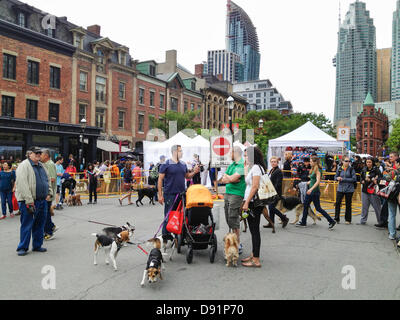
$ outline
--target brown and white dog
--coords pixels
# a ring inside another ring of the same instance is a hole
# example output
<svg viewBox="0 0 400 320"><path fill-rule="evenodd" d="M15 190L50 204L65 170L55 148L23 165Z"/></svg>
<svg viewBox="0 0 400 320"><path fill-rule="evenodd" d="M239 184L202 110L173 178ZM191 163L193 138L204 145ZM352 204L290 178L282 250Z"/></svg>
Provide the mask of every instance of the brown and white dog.
<svg viewBox="0 0 400 320"><path fill-rule="evenodd" d="M225 258L227 262L226 266L228 267L231 265L235 267L237 267L237 263L239 258L239 244L237 236L235 233L228 233L224 238L224 250Z"/></svg>
<svg viewBox="0 0 400 320"><path fill-rule="evenodd" d="M82 204L81 200L80 195L69 195L67 199L67 205L70 206L82 206Z"/></svg>
<svg viewBox="0 0 400 320"><path fill-rule="evenodd" d="M162 271L165 270L164 266L164 262L163 255L161 252L161 240L158 238L149 240L149 242L153 243L154 247L150 253L147 262L146 268L144 271L143 278L141 284L143 288L147 279L149 283L157 283L158 279L163 280Z"/></svg>
<svg viewBox="0 0 400 320"><path fill-rule="evenodd" d="M97 237L95 244L94 261L94 265L97 265L97 254L100 249L104 248L106 257L105 255L106 260L105 261L108 266L109 262L108 258L110 258L113 264L114 270L117 271L116 259L119 251L126 243L130 241L130 237L133 237L133 232L123 231L114 238L101 234L102 235L96 234L91 234Z"/></svg>

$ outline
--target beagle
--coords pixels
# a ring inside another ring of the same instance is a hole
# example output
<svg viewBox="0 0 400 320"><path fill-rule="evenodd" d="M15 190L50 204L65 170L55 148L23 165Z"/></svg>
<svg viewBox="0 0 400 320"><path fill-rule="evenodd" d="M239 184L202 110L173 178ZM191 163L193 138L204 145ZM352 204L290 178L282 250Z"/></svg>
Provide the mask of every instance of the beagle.
<svg viewBox="0 0 400 320"><path fill-rule="evenodd" d="M160 239L156 238L148 241L154 243L154 247L150 253L147 262L146 268L144 271L143 278L141 284L143 288L147 277L149 283L154 283L158 281L158 279L163 280L161 271L165 269L163 264L164 262L163 255L161 252L161 243Z"/></svg>
<svg viewBox="0 0 400 320"><path fill-rule="evenodd" d="M113 263L114 270L117 271L117 267L116 260L119 250L128 242L133 235L133 231L124 231L120 233L114 238L105 235L91 234L97 237L95 244L94 261L94 265L97 265L97 256L98 252L101 248L105 249L106 258L106 262L107 266L109 263L108 256ZM108 250L109 254L106 254Z"/></svg>

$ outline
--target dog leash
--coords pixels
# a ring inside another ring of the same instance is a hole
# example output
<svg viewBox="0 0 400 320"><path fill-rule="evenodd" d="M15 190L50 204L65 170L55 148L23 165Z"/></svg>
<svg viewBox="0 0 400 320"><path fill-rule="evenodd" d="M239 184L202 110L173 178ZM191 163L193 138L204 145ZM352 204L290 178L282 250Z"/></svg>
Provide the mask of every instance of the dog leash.
<svg viewBox="0 0 400 320"><path fill-rule="evenodd" d="M113 227L117 227L118 226L102 223L94 221L90 221L90 220L87 222L101 225Z"/></svg>
<svg viewBox="0 0 400 320"><path fill-rule="evenodd" d="M137 246L140 250L141 250L147 255L149 255L149 253L142 248L139 244L136 244L131 242L127 242L128 244Z"/></svg>
<svg viewBox="0 0 400 320"><path fill-rule="evenodd" d="M168 221L168 220L170 213L175 205L177 200L179 196L179 195L178 193L173 204L170 210L162 222L160 226L155 234L153 238L156 238L158 234L162 228L165 222Z"/></svg>

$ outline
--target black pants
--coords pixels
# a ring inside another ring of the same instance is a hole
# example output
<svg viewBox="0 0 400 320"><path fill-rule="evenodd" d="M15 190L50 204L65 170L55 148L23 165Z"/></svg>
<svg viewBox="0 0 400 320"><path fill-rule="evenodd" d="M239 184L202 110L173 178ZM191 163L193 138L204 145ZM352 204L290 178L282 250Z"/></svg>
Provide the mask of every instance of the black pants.
<svg viewBox="0 0 400 320"><path fill-rule="evenodd" d="M97 202L97 182L93 182L95 183L90 183L89 186L89 202L91 203L94 195L94 201Z"/></svg>
<svg viewBox="0 0 400 320"><path fill-rule="evenodd" d="M198 174L194 175L192 180L193 182L193 184L201 184L201 175L199 172Z"/></svg>
<svg viewBox="0 0 400 320"><path fill-rule="evenodd" d="M340 214L342 201L345 196L346 209L345 216L346 223L347 222L351 222L352 220L352 201L353 193L345 193L337 192L337 199L335 207L335 220L339 221L340 219Z"/></svg>
<svg viewBox="0 0 400 320"><path fill-rule="evenodd" d="M254 216L254 217L250 214L248 218L248 223L252 239L252 247L253 257L258 258L260 257L261 238L260 233L260 219L264 209L264 207L260 207L256 208L251 210L251 211Z"/></svg>
<svg viewBox="0 0 400 320"><path fill-rule="evenodd" d="M269 211L269 215L272 222L275 223L275 215L276 215L283 221L285 221L287 219L276 207L276 203L268 206Z"/></svg>

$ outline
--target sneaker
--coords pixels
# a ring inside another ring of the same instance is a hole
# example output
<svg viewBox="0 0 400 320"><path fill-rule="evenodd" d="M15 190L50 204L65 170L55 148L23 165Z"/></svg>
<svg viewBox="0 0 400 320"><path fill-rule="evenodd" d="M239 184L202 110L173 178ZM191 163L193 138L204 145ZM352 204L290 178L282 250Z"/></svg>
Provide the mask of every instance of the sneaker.
<svg viewBox="0 0 400 320"><path fill-rule="evenodd" d="M366 225L366 223L360 222L355 225Z"/></svg>
<svg viewBox="0 0 400 320"><path fill-rule="evenodd" d="M55 234L51 235L46 234L44 238L45 241L49 241L53 239L54 239L54 235Z"/></svg>
<svg viewBox="0 0 400 320"><path fill-rule="evenodd" d="M381 223L373 225L375 226L375 228L379 229L383 229L387 227L387 225L383 223Z"/></svg>
<svg viewBox="0 0 400 320"><path fill-rule="evenodd" d="M299 222L299 223L296 224L296 227L306 228L308 226L304 224L303 224Z"/></svg>
<svg viewBox="0 0 400 320"><path fill-rule="evenodd" d="M54 228L53 226L52 230L54 234L59 228L58 227L54 225Z"/></svg>
<svg viewBox="0 0 400 320"><path fill-rule="evenodd" d="M18 256L24 256L28 254L27 251L26 251L22 249L23 250L18 250L17 252Z"/></svg>
<svg viewBox="0 0 400 320"><path fill-rule="evenodd" d="M34 252L38 252L42 253L47 252L47 249L42 247L40 248L35 249L31 250Z"/></svg>
<svg viewBox="0 0 400 320"><path fill-rule="evenodd" d="M337 224L340 224L340 219L334 219Z"/></svg>
<svg viewBox="0 0 400 320"><path fill-rule="evenodd" d="M243 252L243 246L244 245L240 244L239 249L239 254L240 256Z"/></svg>
<svg viewBox="0 0 400 320"><path fill-rule="evenodd" d="M346 221L345 225L346 224L347 225L351 225L353 223Z"/></svg>
<svg viewBox="0 0 400 320"><path fill-rule="evenodd" d="M92 202L88 202L87 205L92 205L93 203Z"/></svg>
<svg viewBox="0 0 400 320"><path fill-rule="evenodd" d="M93 201L95 202L92 204L97 205L97 201Z"/></svg>
<svg viewBox="0 0 400 320"><path fill-rule="evenodd" d="M12 212L10 215L11 218L14 218L15 216Z"/></svg>
<svg viewBox="0 0 400 320"><path fill-rule="evenodd" d="M335 220L333 223L329 224L329 230L332 230L335 226L337 223Z"/></svg>
<svg viewBox="0 0 400 320"><path fill-rule="evenodd" d="M389 240L395 240L397 239L393 236L389 235Z"/></svg>
<svg viewBox="0 0 400 320"><path fill-rule="evenodd" d="M2 220L6 219L6 216L2 216L1 218L0 216L0 220Z"/></svg>
<svg viewBox="0 0 400 320"><path fill-rule="evenodd" d="M19 211L14 215L16 216L20 216L21 214L21 212Z"/></svg>
<svg viewBox="0 0 400 320"><path fill-rule="evenodd" d="M396 230L399 231L400 231L400 225L399 225Z"/></svg>

